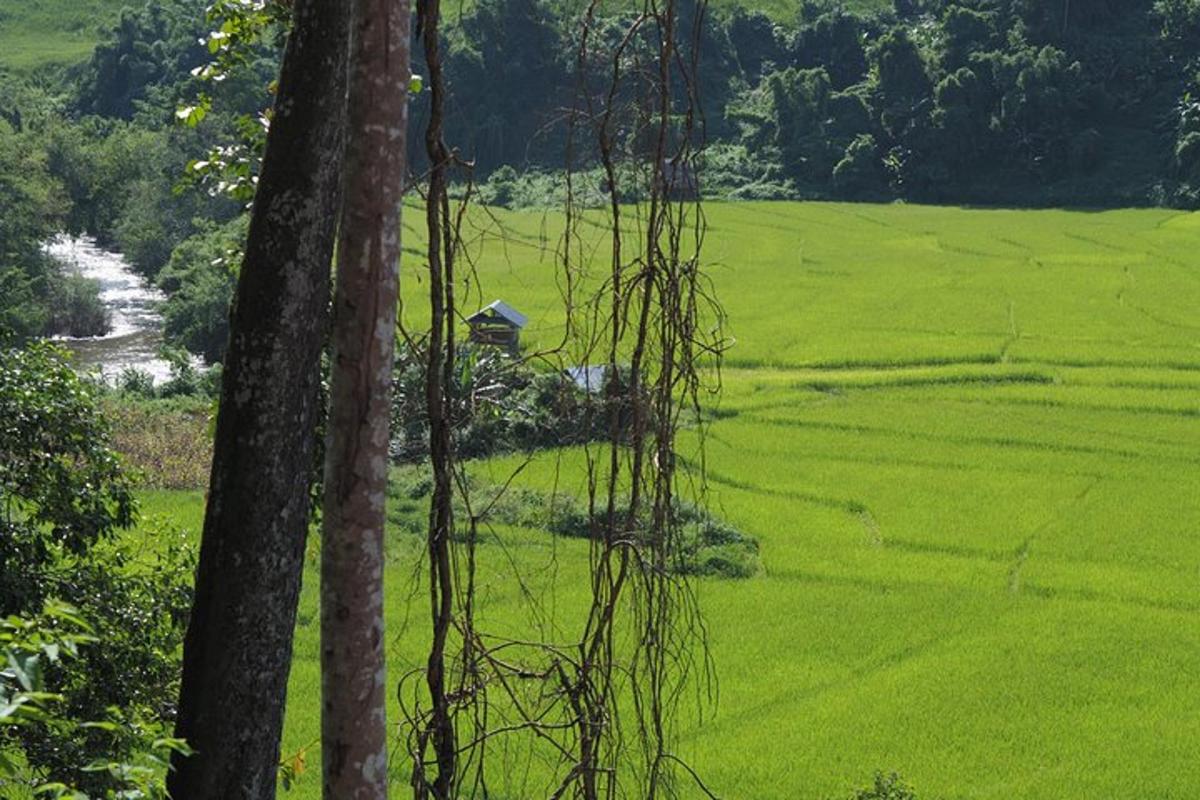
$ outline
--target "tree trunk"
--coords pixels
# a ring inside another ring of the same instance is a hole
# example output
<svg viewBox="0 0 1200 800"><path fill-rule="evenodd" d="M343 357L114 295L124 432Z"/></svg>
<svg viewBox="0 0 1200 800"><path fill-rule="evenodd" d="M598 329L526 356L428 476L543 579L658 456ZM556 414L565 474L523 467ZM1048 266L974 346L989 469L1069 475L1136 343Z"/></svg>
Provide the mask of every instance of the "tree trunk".
<svg viewBox="0 0 1200 800"><path fill-rule="evenodd" d="M321 584L322 725L324 797L329 800L387 799L387 743L384 644L383 543L389 443L389 402L398 294L399 213L404 178L409 70L409 3L404 0L356 0L351 37L349 104L343 207L338 243L338 264L334 310L332 381L326 453Z"/></svg>
<svg viewBox="0 0 1200 800"><path fill-rule="evenodd" d="M348 30L345 5L331 0L296 0L293 29L288 41L233 311L193 610L185 642L180 708L176 731L197 753L189 758L176 758L167 786L175 800L258 800L275 797L280 740L309 513L319 405L320 357L325 335L345 110L345 79Z"/></svg>

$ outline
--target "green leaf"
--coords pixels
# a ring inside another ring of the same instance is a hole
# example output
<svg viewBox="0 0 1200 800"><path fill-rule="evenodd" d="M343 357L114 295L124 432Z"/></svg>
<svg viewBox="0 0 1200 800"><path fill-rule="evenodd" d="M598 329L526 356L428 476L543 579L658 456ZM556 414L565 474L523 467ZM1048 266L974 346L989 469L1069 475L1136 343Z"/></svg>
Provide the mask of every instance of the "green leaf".
<svg viewBox="0 0 1200 800"><path fill-rule="evenodd" d="M109 732L115 732L120 730L121 726L113 722L102 721L98 722L87 722L81 723L79 727L84 728L88 728L101 730Z"/></svg>
<svg viewBox="0 0 1200 800"><path fill-rule="evenodd" d="M203 94L195 104L178 109L175 113L176 120L189 127L194 128L200 124L207 116L211 108L211 99Z"/></svg>

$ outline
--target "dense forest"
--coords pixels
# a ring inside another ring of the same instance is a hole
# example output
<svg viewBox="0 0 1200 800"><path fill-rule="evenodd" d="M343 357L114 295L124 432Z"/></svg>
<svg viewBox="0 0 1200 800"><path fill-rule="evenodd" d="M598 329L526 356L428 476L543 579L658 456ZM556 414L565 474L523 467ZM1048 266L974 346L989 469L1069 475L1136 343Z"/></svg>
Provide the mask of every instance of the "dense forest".
<svg viewBox="0 0 1200 800"><path fill-rule="evenodd" d="M703 52L697 88L708 146L700 179L704 195L727 199L852 199L974 205L1103 207L1142 205L1200 206L1200 3L1195 0L896 0L890 8L807 0L792 14L688 4L681 25L694 27ZM272 3L246 15L243 3L216 2L206 9L194 0L155 0L121 11L85 64L0 75L0 327L18 336L103 331L104 315L85 284L48 263L40 244L58 231L89 234L117 250L167 292L166 339L214 362L220 359L246 206L252 191L285 24ZM571 122L565 113L578 73L577 7L547 0L481 0L458 11L446 36L450 136L473 166L483 201L510 207L559 202ZM571 167L584 172L594 166L586 152L571 150ZM429 99L423 93L414 102L418 122ZM410 143L413 165L421 165L420 148Z"/></svg>

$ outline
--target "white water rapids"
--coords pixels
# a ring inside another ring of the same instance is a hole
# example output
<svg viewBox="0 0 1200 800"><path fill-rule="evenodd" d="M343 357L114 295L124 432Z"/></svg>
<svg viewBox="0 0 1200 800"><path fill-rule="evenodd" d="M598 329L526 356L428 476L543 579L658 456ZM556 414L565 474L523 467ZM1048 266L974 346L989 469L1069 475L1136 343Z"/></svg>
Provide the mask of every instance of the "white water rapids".
<svg viewBox="0 0 1200 800"><path fill-rule="evenodd" d="M46 250L50 255L85 277L100 282L100 300L111 314L111 329L106 336L82 338L61 337L57 339L75 354L78 368L85 371L98 371L110 381L127 368L135 368L151 374L157 384L170 377L170 365L158 356L162 341L162 318L157 307L166 297L135 272L120 254L103 250L89 237L72 237L61 235L47 243Z"/></svg>

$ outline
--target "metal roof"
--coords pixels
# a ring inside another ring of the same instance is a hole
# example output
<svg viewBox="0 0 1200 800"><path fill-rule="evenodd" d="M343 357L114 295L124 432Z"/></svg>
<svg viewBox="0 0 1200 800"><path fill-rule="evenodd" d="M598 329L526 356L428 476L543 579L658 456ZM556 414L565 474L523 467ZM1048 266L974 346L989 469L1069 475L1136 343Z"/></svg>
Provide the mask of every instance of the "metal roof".
<svg viewBox="0 0 1200 800"><path fill-rule="evenodd" d="M467 322L471 323L488 320L491 316L490 312L494 313L518 328L522 328L526 326L528 318L501 300L497 300L467 318Z"/></svg>
<svg viewBox="0 0 1200 800"><path fill-rule="evenodd" d="M608 365L583 365L565 368L563 372L580 389L590 394L594 394L603 390L608 374Z"/></svg>

